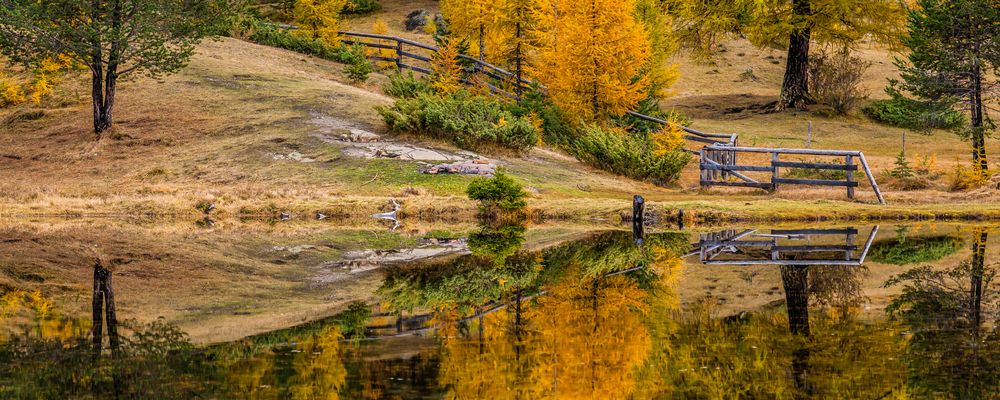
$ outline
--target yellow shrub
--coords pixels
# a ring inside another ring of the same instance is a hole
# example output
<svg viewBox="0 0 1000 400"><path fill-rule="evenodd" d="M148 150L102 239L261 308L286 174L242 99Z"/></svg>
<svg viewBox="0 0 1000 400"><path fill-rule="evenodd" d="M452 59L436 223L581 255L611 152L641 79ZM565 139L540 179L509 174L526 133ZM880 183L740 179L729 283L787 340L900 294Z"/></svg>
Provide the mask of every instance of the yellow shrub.
<svg viewBox="0 0 1000 400"><path fill-rule="evenodd" d="M983 171L977 164L970 167L957 162L951 185L951 191L960 191L982 186L989 180L991 174L987 171Z"/></svg>
<svg viewBox="0 0 1000 400"><path fill-rule="evenodd" d="M683 145L683 130L675 123L670 123L658 131L652 134L654 145L653 153L658 156L662 156L678 149Z"/></svg>
<svg viewBox="0 0 1000 400"><path fill-rule="evenodd" d="M31 87L31 91L30 98L31 102L37 105L41 103L42 98L53 93L52 87L46 75L37 75Z"/></svg>
<svg viewBox="0 0 1000 400"><path fill-rule="evenodd" d="M13 81L0 75L0 107L16 105L24 103L27 100L24 91L20 85Z"/></svg>

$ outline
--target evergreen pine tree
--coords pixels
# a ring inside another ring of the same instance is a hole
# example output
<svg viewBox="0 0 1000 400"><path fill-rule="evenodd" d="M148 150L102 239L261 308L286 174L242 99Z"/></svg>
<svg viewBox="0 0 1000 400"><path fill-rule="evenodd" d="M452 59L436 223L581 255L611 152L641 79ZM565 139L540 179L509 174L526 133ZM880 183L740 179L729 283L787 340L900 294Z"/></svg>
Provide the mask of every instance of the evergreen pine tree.
<svg viewBox="0 0 1000 400"><path fill-rule="evenodd" d="M901 72L902 81L892 83L923 101L953 107L968 107L969 125L961 131L962 135L971 141L973 149L972 156L975 170L984 176L988 168L985 144L985 136L995 128L987 113L985 103L995 97L997 84L996 73L1000 67L1000 0L919 0L916 7L909 12L908 21L909 34L903 39L903 43L910 51L906 60L896 60Z"/></svg>

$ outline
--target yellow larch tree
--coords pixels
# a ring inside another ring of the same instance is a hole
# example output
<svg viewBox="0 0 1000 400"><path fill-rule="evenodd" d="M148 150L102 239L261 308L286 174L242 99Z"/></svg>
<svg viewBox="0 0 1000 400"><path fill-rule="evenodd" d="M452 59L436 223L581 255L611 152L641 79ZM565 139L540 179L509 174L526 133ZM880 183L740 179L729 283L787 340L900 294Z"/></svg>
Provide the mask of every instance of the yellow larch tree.
<svg viewBox="0 0 1000 400"><path fill-rule="evenodd" d="M548 94L552 101L570 114L579 116L585 120L595 120L605 116L620 115L633 108L645 97L649 77L642 74L651 56L651 45L647 31L635 17L636 0L541 0L537 15L541 41L532 75L548 88Z"/></svg>
<svg viewBox="0 0 1000 400"><path fill-rule="evenodd" d="M448 24L448 28L454 37L460 40L466 40L476 44L473 55L482 60L487 60L487 54L491 57L504 41L499 35L498 24L503 13L505 0L441 0L440 5L441 12Z"/></svg>
<svg viewBox="0 0 1000 400"><path fill-rule="evenodd" d="M337 45L339 22L339 16L348 0L296 0L293 12L295 21L299 28L295 33L301 36L323 41L329 45Z"/></svg>
<svg viewBox="0 0 1000 400"><path fill-rule="evenodd" d="M459 54L457 47L458 41L451 39L445 39L432 59L431 72L431 86L436 92L447 94L453 93L459 89L461 76L461 67L458 62L457 58Z"/></svg>

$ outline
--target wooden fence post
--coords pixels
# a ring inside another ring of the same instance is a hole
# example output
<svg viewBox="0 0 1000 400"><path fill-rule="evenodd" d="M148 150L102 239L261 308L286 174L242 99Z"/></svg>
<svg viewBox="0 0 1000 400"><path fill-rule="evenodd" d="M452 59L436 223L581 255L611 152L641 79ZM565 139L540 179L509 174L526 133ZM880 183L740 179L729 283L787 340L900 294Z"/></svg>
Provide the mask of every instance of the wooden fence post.
<svg viewBox="0 0 1000 400"><path fill-rule="evenodd" d="M644 240L644 216L645 202L643 197L639 195L635 195L633 198L633 210L632 214L633 234L633 239L637 245L641 245Z"/></svg>
<svg viewBox="0 0 1000 400"><path fill-rule="evenodd" d="M846 180L848 184L847 189L847 198L854 200L854 188L852 185L854 181L854 172L852 168L854 164L852 155L846 155L845 158L845 164L847 168L846 173Z"/></svg>
<svg viewBox="0 0 1000 400"><path fill-rule="evenodd" d="M402 41L397 40L396 43L396 60L397 72L401 73L402 69L402 48L403 44Z"/></svg>
<svg viewBox="0 0 1000 400"><path fill-rule="evenodd" d="M776 192L778 188L778 179L780 178L779 169L777 165L779 161L779 152L772 152L772 174L771 191Z"/></svg>

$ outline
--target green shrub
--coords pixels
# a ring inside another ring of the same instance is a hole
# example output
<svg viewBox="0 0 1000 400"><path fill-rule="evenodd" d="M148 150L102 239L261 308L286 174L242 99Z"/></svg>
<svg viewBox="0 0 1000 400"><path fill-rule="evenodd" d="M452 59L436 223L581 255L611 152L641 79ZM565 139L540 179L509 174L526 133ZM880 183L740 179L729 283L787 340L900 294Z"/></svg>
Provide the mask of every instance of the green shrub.
<svg viewBox="0 0 1000 400"><path fill-rule="evenodd" d="M392 107L380 107L376 110L381 114L389 127L395 132L411 132L449 141L462 148L476 150L494 146L499 146L520 151L528 150L538 142L536 129L527 118L517 116L506 109L504 104L495 99L475 96L462 92L449 95L420 94L412 99L397 99Z"/></svg>
<svg viewBox="0 0 1000 400"><path fill-rule="evenodd" d="M476 200L480 202L480 208L484 211L492 211L511 212L521 210L527 206L525 199L527 193L523 190L522 186L515 181L508 175L502 171L497 171L492 178L478 178L472 181L467 188L466 193L471 200Z"/></svg>
<svg viewBox="0 0 1000 400"><path fill-rule="evenodd" d="M389 76L389 81L382 87L384 94L398 98L414 98L421 94L427 94L433 92L429 83L424 77L415 77L412 72L407 74L394 74Z"/></svg>
<svg viewBox="0 0 1000 400"><path fill-rule="evenodd" d="M940 259L955 253L962 248L964 244L961 238L950 236L918 237L906 237L902 235L896 239L874 243L869 252L869 259L876 262L897 265L906 265L936 261Z"/></svg>
<svg viewBox="0 0 1000 400"><path fill-rule="evenodd" d="M352 14L356 15L369 14L380 10L381 6L378 0L349 0L343 9L342 14Z"/></svg>
<svg viewBox="0 0 1000 400"><path fill-rule="evenodd" d="M353 60L351 64L343 70L352 81L359 82L366 82L369 74L374 70L371 62L367 58L362 56Z"/></svg>
<svg viewBox="0 0 1000 400"><path fill-rule="evenodd" d="M603 129L594 125L586 127L567 149L580 160L603 170L641 180L649 180L657 184L665 184L675 181L684 167L690 160L690 155L678 149L662 155L656 155L653 151L653 142L645 132L624 133Z"/></svg>
<svg viewBox="0 0 1000 400"><path fill-rule="evenodd" d="M926 131L932 129L946 129L953 130L958 129L965 125L965 117L950 107L936 103L919 101L907 98L894 88L890 87L885 90L891 97L890 99L873 101L863 109L864 113L873 120L893 126L919 131Z"/></svg>

